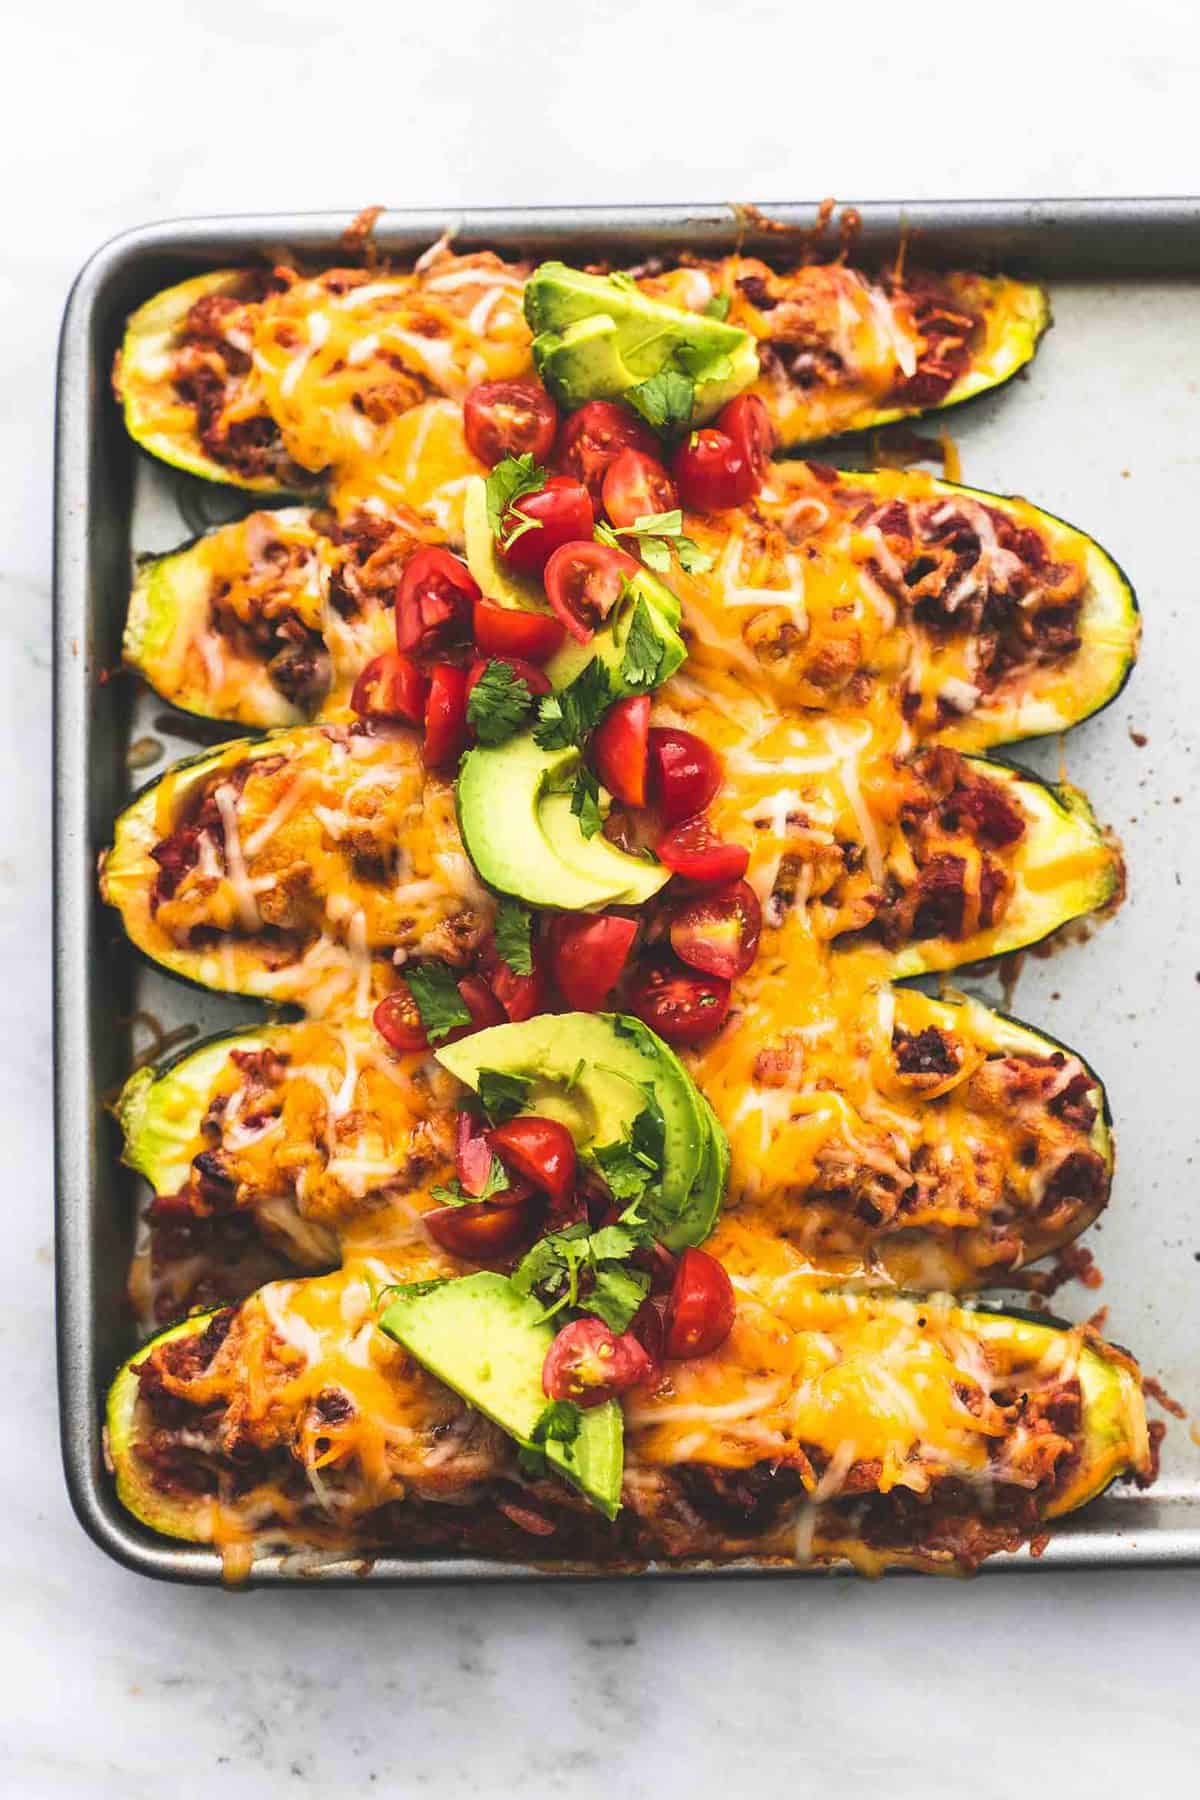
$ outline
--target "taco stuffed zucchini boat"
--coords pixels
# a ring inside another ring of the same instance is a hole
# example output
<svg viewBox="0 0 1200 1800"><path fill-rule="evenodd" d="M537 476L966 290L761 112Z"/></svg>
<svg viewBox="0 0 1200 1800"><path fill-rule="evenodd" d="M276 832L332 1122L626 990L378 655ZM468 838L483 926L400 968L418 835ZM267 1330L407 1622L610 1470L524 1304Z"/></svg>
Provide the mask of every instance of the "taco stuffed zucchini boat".
<svg viewBox="0 0 1200 1800"><path fill-rule="evenodd" d="M1137 1365L1087 1329L926 1301L826 1290L793 1267L789 1251L733 1233L713 1242L736 1294L736 1318L719 1348L703 1355L658 1354L619 1395L552 1411L536 1378L555 1333L535 1295L501 1274L418 1280L381 1293L390 1272L378 1261L324 1277L274 1284L234 1308L194 1317L160 1335L123 1365L108 1396L106 1445L121 1501L143 1524L168 1535L219 1546L243 1572L252 1553L301 1546L493 1554L544 1564L751 1556L804 1564L849 1559L873 1574L894 1565L961 1572L1043 1535L1048 1522L1085 1504L1118 1475L1148 1471L1146 1426Z"/></svg>
<svg viewBox="0 0 1200 1800"><path fill-rule="evenodd" d="M204 274L159 293L131 316L113 373L129 434L148 452L189 472L259 492L296 492L320 482L445 512L456 482L477 469L487 433L463 433L460 405L471 391L488 382L528 380L535 370L562 411L627 400L658 422L666 401L673 425L702 425L738 392L761 398L781 445L792 446L952 405L1005 382L1032 358L1050 315L1042 289L1001 277L892 270L876 277L839 263L808 263L779 272L756 259L735 256L606 276L551 262L534 269L484 253L457 257L439 244L409 272L338 267L310 276L291 266Z"/></svg>

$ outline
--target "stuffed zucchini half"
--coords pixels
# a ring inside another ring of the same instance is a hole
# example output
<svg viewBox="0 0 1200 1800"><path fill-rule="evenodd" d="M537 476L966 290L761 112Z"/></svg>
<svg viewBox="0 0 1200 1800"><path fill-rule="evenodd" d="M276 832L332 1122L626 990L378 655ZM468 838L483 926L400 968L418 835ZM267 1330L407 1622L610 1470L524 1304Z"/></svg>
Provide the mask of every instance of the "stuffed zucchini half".
<svg viewBox="0 0 1200 1800"><path fill-rule="evenodd" d="M658 1037L632 1017L571 1012L499 1025L434 1051L396 1051L370 1022L277 1024L218 1037L128 1079L115 1109L125 1138L124 1160L147 1179L155 1195L148 1212L152 1227L247 1214L299 1270L327 1268L346 1250L386 1247L421 1273L455 1273L455 1262L438 1260L438 1248L478 1264L509 1261L544 1223L545 1205L530 1192L472 1206L451 1187L459 1126L456 1104L473 1090L487 1103L495 1077L505 1077L512 1117L552 1118L571 1134L578 1162L601 1198L608 1192L605 1173L649 1103L661 1125L658 1179L643 1211L658 1240L675 1250L704 1241L717 1215L729 1169L724 1132L680 1061Z"/></svg>
<svg viewBox="0 0 1200 1800"><path fill-rule="evenodd" d="M1141 622L1132 588L1117 564L1092 538L1025 501L968 489L917 471L840 472L796 461L778 463L754 506L717 516L687 518L684 528L713 559L709 570L677 579L692 670L720 689L748 689L784 706L859 714L892 703L912 734L970 751L1064 730L1107 705L1122 688L1137 655Z"/></svg>
<svg viewBox="0 0 1200 1800"><path fill-rule="evenodd" d="M728 1201L739 1219L786 1238L811 1266L846 1279L918 1292L960 1291L1002 1284L1029 1263L1062 1247L1090 1225L1107 1202L1113 1170L1112 1132L1103 1085L1075 1051L972 1000L940 1001L914 990L876 985L861 962L842 959L783 975L768 954L739 987L734 1015L720 1036L687 1060L728 1134L732 1158Z"/></svg>
<svg viewBox="0 0 1200 1800"><path fill-rule="evenodd" d="M359 1015L394 981L395 957L428 957L459 969L470 960L491 926L495 904L478 882L457 840L451 783L424 769L414 734L398 729L393 736L328 725L233 742L177 765L145 789L117 819L113 844L101 860L101 891L138 949L168 970L210 988L303 1005L314 1014L353 1004Z"/></svg>
<svg viewBox="0 0 1200 1800"><path fill-rule="evenodd" d="M893 1565L961 1572L1043 1534L1047 1522L1085 1504L1119 1474L1148 1471L1147 1431L1137 1365L1090 1332L1014 1315L962 1311L946 1303L848 1294L797 1278L786 1247L739 1233L715 1243L738 1294L733 1330L717 1352L659 1365L643 1384L602 1405L604 1444L585 1443L572 1471L551 1455L537 1474L529 1465L531 1372L548 1331L500 1276L401 1287L396 1304L376 1295L384 1264L268 1287L236 1308L193 1318L158 1337L126 1362L109 1391L106 1446L121 1502L150 1529L230 1551L243 1569L253 1554L296 1544L349 1549L450 1550L543 1562L755 1557L804 1563L849 1559L872 1573ZM480 1358L476 1339L504 1353Z"/></svg>

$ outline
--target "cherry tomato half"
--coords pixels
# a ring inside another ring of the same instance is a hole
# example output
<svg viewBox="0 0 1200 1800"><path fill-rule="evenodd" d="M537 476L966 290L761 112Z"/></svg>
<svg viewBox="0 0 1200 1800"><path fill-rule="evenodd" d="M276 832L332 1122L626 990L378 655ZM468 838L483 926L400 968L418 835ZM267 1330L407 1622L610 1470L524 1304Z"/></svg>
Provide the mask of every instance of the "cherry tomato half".
<svg viewBox="0 0 1200 1800"><path fill-rule="evenodd" d="M373 1024L392 1049L402 1053L429 1049L428 1040L416 1002L406 982L401 981L374 1007Z"/></svg>
<svg viewBox="0 0 1200 1800"><path fill-rule="evenodd" d="M648 781L650 797L666 825L673 825L704 810L720 788L723 772L719 757L701 738L685 730L661 727L650 730L648 738Z"/></svg>
<svg viewBox="0 0 1200 1800"><path fill-rule="evenodd" d="M651 703L650 695L638 695L621 700L610 708L593 736L592 747L596 770L602 784L623 804L636 807L644 806L646 801L648 741Z"/></svg>
<svg viewBox="0 0 1200 1800"><path fill-rule="evenodd" d="M467 974L457 981L458 990L471 1015L470 1023L456 1027L439 1041L448 1044L479 1030L506 1022L506 1016L499 1000L485 980L477 974Z"/></svg>
<svg viewBox="0 0 1200 1800"><path fill-rule="evenodd" d="M469 449L482 462L491 467L505 458L531 454L535 463L544 463L554 443L558 421L556 404L540 385L531 381L499 380L481 383L467 393L464 403L464 432Z"/></svg>
<svg viewBox="0 0 1200 1800"><path fill-rule="evenodd" d="M712 428L703 428L692 432L676 452L672 465L672 472L684 505L688 510L705 513L727 509L745 503L757 491L759 479L744 453L725 432Z"/></svg>
<svg viewBox="0 0 1200 1800"><path fill-rule="evenodd" d="M567 476L551 476L541 489L519 496L503 515L499 554L512 569L531 574L541 574L553 554L561 545L580 539L590 539L595 524L592 502L586 487Z"/></svg>
<svg viewBox="0 0 1200 1800"><path fill-rule="evenodd" d="M721 839L714 833L706 816L698 815L685 820L668 831L655 848L658 858L674 873L699 884L713 885L740 880L745 875L749 860L749 849L744 845Z"/></svg>
<svg viewBox="0 0 1200 1800"><path fill-rule="evenodd" d="M762 924L762 911L757 895L746 881L737 881L726 887L697 896L673 916L670 926L670 942L677 955L691 967L729 980L744 973L752 964L757 950Z"/></svg>
<svg viewBox="0 0 1200 1800"><path fill-rule="evenodd" d="M550 928L551 963L555 981L567 1005L574 1010L593 1011L602 1006L622 973L637 931L637 921L615 914L575 915L562 914L553 919Z"/></svg>
<svg viewBox="0 0 1200 1800"><path fill-rule="evenodd" d="M653 1368L653 1375L647 1379L656 1379L661 1371L661 1366L665 1358L665 1331L662 1311L648 1297L641 1305L628 1325L628 1332L638 1340L646 1351Z"/></svg>
<svg viewBox="0 0 1200 1800"><path fill-rule="evenodd" d="M516 1022L525 1020L545 1010L547 1001L547 982L544 953L536 935L531 942L531 973L527 975L518 974L496 954L494 936L489 933L476 957L480 971L510 1021Z"/></svg>
<svg viewBox="0 0 1200 1800"><path fill-rule="evenodd" d="M727 403L718 416L716 422L717 429L729 437L753 473L758 487L762 484L774 447L774 432L766 406L756 394L742 394Z"/></svg>
<svg viewBox="0 0 1200 1800"><path fill-rule="evenodd" d="M466 709L468 671L454 665L439 663L431 671L423 744L423 759L427 767L434 769L444 768L456 763L467 743L468 729Z"/></svg>
<svg viewBox="0 0 1200 1800"><path fill-rule="evenodd" d="M628 447L621 451L609 466L603 479L602 498L604 509L613 525L619 527L633 526L639 519L676 509L679 503L675 486L667 470L656 457Z"/></svg>
<svg viewBox="0 0 1200 1800"><path fill-rule="evenodd" d="M420 727L424 719L426 695L426 677L410 657L396 651L385 651L367 664L358 677L351 695L351 707L361 718L400 721Z"/></svg>
<svg viewBox="0 0 1200 1800"><path fill-rule="evenodd" d="M591 1317L571 1321L558 1333L548 1349L543 1366L542 1387L550 1399L573 1401L585 1409L600 1404L655 1374L653 1362L643 1343L628 1330L617 1337L603 1321Z"/></svg>
<svg viewBox="0 0 1200 1800"><path fill-rule="evenodd" d="M619 550L589 538L564 544L553 553L544 571L545 592L553 612L575 639L582 643L590 642L597 626L603 624L620 599L627 581L638 574L641 566L634 558Z"/></svg>
<svg viewBox="0 0 1200 1800"><path fill-rule="evenodd" d="M703 1251L689 1246L681 1255L667 1303L665 1317L665 1347L668 1358L685 1359L709 1354L725 1342L733 1325L736 1308L734 1291L728 1275L720 1262Z"/></svg>
<svg viewBox="0 0 1200 1800"><path fill-rule="evenodd" d="M570 1132L560 1122L537 1116L518 1116L494 1128L489 1135L490 1144L505 1164L550 1198L558 1208L564 1206L574 1188L576 1165L576 1148Z"/></svg>
<svg viewBox="0 0 1200 1800"><path fill-rule="evenodd" d="M477 649L483 657L515 655L538 664L546 661L560 649L565 639L565 629L560 621L546 614L499 606L482 598L474 605L474 636Z"/></svg>
<svg viewBox="0 0 1200 1800"><path fill-rule="evenodd" d="M537 1203L529 1200L517 1205L501 1205L490 1201L446 1206L426 1212L423 1216L425 1227L436 1243L452 1255L479 1262L493 1261L506 1256L531 1236Z"/></svg>
<svg viewBox="0 0 1200 1800"><path fill-rule="evenodd" d="M658 958L641 965L631 983L628 1009L669 1043L689 1045L703 1041L724 1024L730 1006L730 983L720 978L686 970L672 959Z"/></svg>
<svg viewBox="0 0 1200 1800"><path fill-rule="evenodd" d="M408 560L399 585L395 609L396 638L398 651L427 653L465 639L469 634L474 602L480 598L480 590L465 563L441 546L422 546Z"/></svg>
<svg viewBox="0 0 1200 1800"><path fill-rule="evenodd" d="M614 401L597 400L589 402L568 416L561 429L556 460L559 466L587 486L595 503L600 504L604 476L610 465L624 449L631 448L651 457L658 456L659 444L649 427L629 410Z"/></svg>

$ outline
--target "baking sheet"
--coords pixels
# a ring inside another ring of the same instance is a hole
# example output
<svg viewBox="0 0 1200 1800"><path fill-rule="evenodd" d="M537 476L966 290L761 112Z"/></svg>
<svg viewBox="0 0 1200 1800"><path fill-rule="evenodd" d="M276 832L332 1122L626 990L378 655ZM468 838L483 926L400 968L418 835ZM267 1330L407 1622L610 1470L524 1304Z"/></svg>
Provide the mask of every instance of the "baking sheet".
<svg viewBox="0 0 1200 1800"><path fill-rule="evenodd" d="M1026 377L916 430L951 432L970 485L1023 494L1097 536L1131 575L1146 618L1142 659L1122 697L1061 741L1018 747L1013 759L1080 784L1127 847L1130 897L1116 918L1046 958L1024 957L1010 1000L1016 1015L1079 1048L1108 1084L1119 1156L1111 1205L1085 1239L1104 1277L1101 1288L1064 1287L1054 1309L1076 1319L1108 1306L1107 1327L1185 1407L1200 1410L1200 1210L1194 1205L1198 1088L1192 1036L1200 1003L1200 941L1188 902L1200 884L1200 813L1196 798L1200 613L1189 534L1200 507L1200 201L864 206L863 251L887 255L902 229L916 234L918 258L992 266L1049 280L1056 323ZM252 1002L199 993L145 966L95 896L95 860L126 797L197 743L172 731L171 710L128 678L100 681L118 661L132 553L165 550L254 501L166 470L132 449L108 389L108 370L126 312L161 286L205 267L237 263L273 247L330 259L349 214L198 222L145 228L104 247L81 274L64 320L59 383L56 555L56 1064L60 1393L66 1478L82 1524L109 1553L143 1573L209 1583L221 1579L215 1551L167 1542L142 1529L119 1508L101 1460L100 1397L134 1337L123 1290L141 1184L118 1164L119 1134L102 1107L141 1047L127 1023L138 1010L207 1033L261 1016ZM383 215L376 238L390 254L415 254L449 226L459 242L573 256L604 248L628 259L685 245L710 252L731 247L738 225L728 209ZM1200 1562L1200 1429L1171 1420L1158 1484L1145 1494L1123 1484L1055 1533L1043 1558L995 1557L984 1569ZM256 1563L252 1581L526 1579L556 1572L473 1558L350 1560L291 1556ZM804 1573L742 1564L650 1571L678 1578ZM154 761L130 772L128 746L150 737L162 748ZM992 1003L1003 999L996 975L957 982ZM816 208L796 205L771 214L807 227ZM206 742L237 734L216 726Z"/></svg>

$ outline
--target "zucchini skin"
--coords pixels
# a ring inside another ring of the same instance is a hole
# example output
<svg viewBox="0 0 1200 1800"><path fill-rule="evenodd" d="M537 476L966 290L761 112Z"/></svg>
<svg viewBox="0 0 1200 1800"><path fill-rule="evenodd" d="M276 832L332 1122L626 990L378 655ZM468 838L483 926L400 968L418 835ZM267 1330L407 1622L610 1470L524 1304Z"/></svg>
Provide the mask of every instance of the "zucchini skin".
<svg viewBox="0 0 1200 1800"><path fill-rule="evenodd" d="M1140 1373L1135 1362L1118 1348L1095 1339L1082 1347L1079 1369L1084 1405L1082 1455L1068 1482L1049 1501L1042 1516L1049 1521L1074 1512L1098 1496L1123 1473L1144 1473L1149 1467L1149 1447ZM145 1526L166 1536L198 1544L213 1541L213 1503L209 1500L184 1500L158 1493L136 1459L138 1382L135 1368L157 1344L205 1330L215 1313L205 1312L191 1317L155 1336L122 1364L109 1389L105 1410L107 1460L114 1476L118 1500ZM848 1562L866 1574L878 1574L889 1568L908 1568L930 1573L959 1572L955 1559L902 1548L873 1549L831 1520L815 1532L809 1560L817 1564ZM1064 1327L1017 1309L979 1309L962 1313L963 1322L985 1335L1006 1333L1028 1344L1049 1339ZM754 1547L740 1540L721 1560L756 1556ZM765 1546L769 1562L782 1560Z"/></svg>

